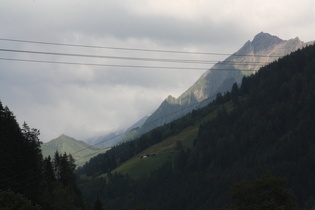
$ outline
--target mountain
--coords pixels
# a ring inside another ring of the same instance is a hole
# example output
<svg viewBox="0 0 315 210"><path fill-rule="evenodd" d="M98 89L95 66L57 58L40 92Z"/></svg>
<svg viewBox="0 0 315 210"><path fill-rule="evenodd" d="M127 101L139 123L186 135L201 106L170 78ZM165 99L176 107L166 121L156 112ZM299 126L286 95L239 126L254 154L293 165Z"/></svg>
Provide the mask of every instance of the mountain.
<svg viewBox="0 0 315 210"><path fill-rule="evenodd" d="M62 154L64 153L71 154L76 161L76 165L79 166L83 165L86 162L91 158L97 155L98 154L106 152L109 148L104 147L100 146L93 146L89 145L82 141L77 140L71 137L70 137L63 134L57 138L50 141L41 145L42 153L44 157L50 156L49 155L53 158L56 151L57 151Z"/></svg>
<svg viewBox="0 0 315 210"><path fill-rule="evenodd" d="M85 201L92 204L97 196L107 209L223 209L272 209L315 209L315 182L314 178L315 170L315 139L315 45L306 47L261 68L259 72L243 78L240 86L234 83L231 90L203 108L194 111L179 119L150 131L134 141L126 142L95 158L83 167L87 171L81 171L82 179L79 186ZM258 185L252 188L252 180L260 180ZM271 179L265 179L261 177L276 177Z"/></svg>
<svg viewBox="0 0 315 210"><path fill-rule="evenodd" d="M249 75L259 70L259 68L278 59L278 58L288 54L307 45L298 38L287 40L283 40L270 34L261 32L262 33L257 34L252 41L248 41L235 53L230 56L222 62L217 63L200 77L192 86L177 98L170 95L165 99L157 109L145 122L143 126L138 129L138 136L146 132L180 117L194 110L204 106L213 100L217 93L223 93L229 90L235 82L239 84L244 75Z"/></svg>

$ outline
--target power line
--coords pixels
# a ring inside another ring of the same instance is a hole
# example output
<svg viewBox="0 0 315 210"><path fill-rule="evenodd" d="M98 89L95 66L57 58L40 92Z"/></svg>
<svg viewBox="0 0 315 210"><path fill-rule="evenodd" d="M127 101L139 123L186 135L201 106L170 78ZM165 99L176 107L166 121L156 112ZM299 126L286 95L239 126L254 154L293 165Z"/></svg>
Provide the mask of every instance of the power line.
<svg viewBox="0 0 315 210"><path fill-rule="evenodd" d="M192 63L207 64L215 64L215 61L201 60L193 60L171 59L157 59L153 58L133 57L108 56L100 55L77 54L69 53L64 53L41 51L20 50L12 49L6 49L2 48L0 51L8 52L23 53L33 54L50 55L66 56L79 57L102 58L113 59L134 60L162 62ZM54 61L43 60L27 59L1 58L0 60L15 61L25 62L48 63L56 64L79 65L99 66L106 67L143 68L166 69L176 69L203 70L210 70L207 68L192 68L186 67L152 66L130 65L96 64L98 63L82 63L74 62ZM5 41L22 42L35 44L56 45L75 47L103 48L121 50L147 51L154 52L182 53L200 54L219 55L230 55L232 54L221 53L190 52L184 51L153 50L151 49L125 48L112 47L94 46L88 45L68 44L62 43L44 42L12 39L8 39L0 38L0 40ZM216 64L219 65L251 65L258 64L261 62L238 62L224 61ZM230 71L240 71L235 69L225 69L221 68L217 69L212 68L211 70ZM260 57L277 57L279 56L256 55L254 56ZM247 55L233 54L235 56L252 56L254 55ZM252 70L240 70L243 71L254 71ZM194 106L198 104L193 104L190 106ZM176 113L184 110L178 110ZM80 151L73 153L74 154L80 152ZM170 115L175 114L171 113ZM170 116L168 115L163 117Z"/></svg>
<svg viewBox="0 0 315 210"><path fill-rule="evenodd" d="M8 49L0 48L0 51L7 52L21 53L30 54L37 54L46 55L63 56L76 57L97 58L123 60L145 61L162 62L168 62L183 63L187 63L208 64L214 64L220 61L199 60L178 59L173 59L157 58L137 57L128 57L118 56L98 55L83 54L67 53L54 52L40 51L20 50L12 49ZM232 63L234 64L241 63L243 62L224 61L219 63ZM266 64L266 62L247 62L245 63L256 64Z"/></svg>
<svg viewBox="0 0 315 210"><path fill-rule="evenodd" d="M48 55L68 56L83 57L100 58L119 59L134 60L151 61L168 62L191 63L215 64L215 61L199 60L192 60L170 59L157 59L153 58L133 57L106 56L100 55L75 54L71 53L62 53L42 51L18 50L12 49L8 49L0 48L0 51L22 53L26 53ZM186 70L184 69L193 70L208 70L208 68L201 68L193 67L195 68L185 67L161 66L152 66L130 65L118 65L108 64L86 63L71 62L59 61L37 60L33 59L26 59L4 58L0 58L0 60L15 61L25 62L48 63L56 64L79 65L99 66L104 67L114 67L143 68L166 69L179 69ZM96 47L98 46L75 45L59 43L40 42L32 41L21 40L5 39L0 39L1 40L22 42L26 42L40 44L59 45L87 47ZM244 65L257 64L262 62L241 62L224 61L216 64L219 65ZM220 68L216 69L212 68L211 70L222 71L239 71L239 69L228 69ZM124 48L112 48L115 49L142 50L144 49ZM231 54L208 53L206 54L227 55ZM244 69L243 71L248 71L253 72L253 70ZM162 51L165 52L181 52L179 51ZM240 56L249 56L247 55L237 55ZM198 104L193 104L190 106L194 106ZM176 113L184 110L178 110ZM75 154L83 150L81 150L74 153ZM272 57L270 56L262 56L265 57ZM152 51L157 51L155 50L149 50ZM187 51L183 53L188 53ZM163 117L170 116L168 115ZM175 113L171 113L171 115Z"/></svg>
<svg viewBox="0 0 315 210"><path fill-rule="evenodd" d="M246 69L242 70L236 69L232 69L216 68L218 69L211 68L191 67L184 67L164 66L158 66L138 65L134 65L108 64L88 63L69 62L59 61L38 60L32 59L24 59L6 58L0 57L0 60L13 61L24 62L43 63L57 64L72 65L80 65L89 66L108 67L112 67L131 68L139 68L158 69L163 69L182 70L200 70L204 71L208 70L221 71L255 71L257 70L252 70ZM260 66L262 65L258 65L256 66Z"/></svg>
<svg viewBox="0 0 315 210"><path fill-rule="evenodd" d="M132 51L153 52L165 53L186 54L194 54L205 55L226 56L246 56L267 57L280 57L284 55L272 55L274 56L266 55L250 55L225 53L204 52L192 51L187 51L167 50L154 49L134 48L119 47L103 46L88 45L78 44L61 43L53 42L36 41L30 40L12 39L6 38L0 38L1 41L17 42L24 43L38 44L45 45L65 46L72 47L80 47L87 48L104 49L119 50Z"/></svg>

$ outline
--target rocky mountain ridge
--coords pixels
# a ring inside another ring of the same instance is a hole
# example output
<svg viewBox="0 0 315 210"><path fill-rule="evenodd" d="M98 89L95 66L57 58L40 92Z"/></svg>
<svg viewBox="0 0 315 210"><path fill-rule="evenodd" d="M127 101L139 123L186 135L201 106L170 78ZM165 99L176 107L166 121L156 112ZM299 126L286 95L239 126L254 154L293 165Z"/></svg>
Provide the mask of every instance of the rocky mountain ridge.
<svg viewBox="0 0 315 210"><path fill-rule="evenodd" d="M302 41L297 37L289 40L283 40L267 33L262 32L257 34L252 41L248 41L235 53L231 55L223 61L217 63L206 72L187 90L177 98L169 96L165 99L157 109L145 122L138 130L139 135L178 118L190 112L207 104L214 99L217 93L225 92L231 89L233 83L240 83L243 76L251 74L259 70L259 68L280 58L309 44Z"/></svg>

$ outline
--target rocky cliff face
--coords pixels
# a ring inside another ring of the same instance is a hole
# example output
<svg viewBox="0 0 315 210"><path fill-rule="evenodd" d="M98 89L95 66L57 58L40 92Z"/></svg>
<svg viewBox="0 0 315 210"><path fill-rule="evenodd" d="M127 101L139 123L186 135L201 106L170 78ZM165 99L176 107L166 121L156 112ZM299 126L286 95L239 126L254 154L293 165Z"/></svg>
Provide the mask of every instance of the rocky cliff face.
<svg viewBox="0 0 315 210"><path fill-rule="evenodd" d="M259 68L306 45L306 44L297 38L288 40L284 40L266 33L261 32L254 37L253 41L248 41L235 53L230 56L225 60L216 64L201 76L190 88L177 98L169 96L151 116L146 121L140 133L144 133L156 127L160 126L184 115L190 112L194 109L198 108L208 103L213 100L217 93L222 92L229 91L235 82L240 83L243 76L251 74L259 70Z"/></svg>
<svg viewBox="0 0 315 210"><path fill-rule="evenodd" d="M235 53L222 62L215 64L210 70L206 72L197 80L195 84L182 94L178 99L178 103L185 100L186 97L193 94L198 101L204 100L220 92L228 91L234 82L240 83L243 76L251 74L258 70L261 67L287 54L305 46L305 43L299 40L299 38L292 39L285 41L275 36L273 36L267 33L259 33L254 37L253 41L248 41Z"/></svg>

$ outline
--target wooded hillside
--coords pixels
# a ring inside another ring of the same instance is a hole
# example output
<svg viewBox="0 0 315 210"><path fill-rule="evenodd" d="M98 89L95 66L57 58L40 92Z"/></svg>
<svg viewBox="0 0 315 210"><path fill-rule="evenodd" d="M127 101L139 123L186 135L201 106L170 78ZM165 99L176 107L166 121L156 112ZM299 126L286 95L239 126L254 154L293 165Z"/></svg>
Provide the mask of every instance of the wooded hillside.
<svg viewBox="0 0 315 210"><path fill-rule="evenodd" d="M182 147L174 161L167 163L147 177L144 177L140 180L134 180L127 176L108 173L107 179L100 178L90 179L82 179L80 185L86 201L93 202L97 196L105 207L111 209L129 209L135 207L146 209L215 209L227 206L238 208L230 196L232 186L242 180L252 181L264 175L269 175L285 178L287 181L283 188L295 195L295 199L288 199L287 203L293 203L299 209L309 209L315 206L315 182L314 178L315 152L315 110L315 45L297 51L261 69L258 73L244 78L240 87L234 84L231 91L223 95L219 94L214 102L204 109L210 112L214 110L208 107L220 108L216 117L200 126L198 136L192 148ZM282 207L288 205L277 200L273 200L273 206ZM160 130L158 141L162 141L166 134ZM118 154L127 154L129 150L122 147ZM130 145L141 145L140 139ZM226 105L232 103L233 107L228 109ZM193 115L189 115L192 117L189 123L193 123ZM136 154L139 150L134 150L132 155ZM116 165L121 163L114 159ZM148 144L144 140L142 144Z"/></svg>

